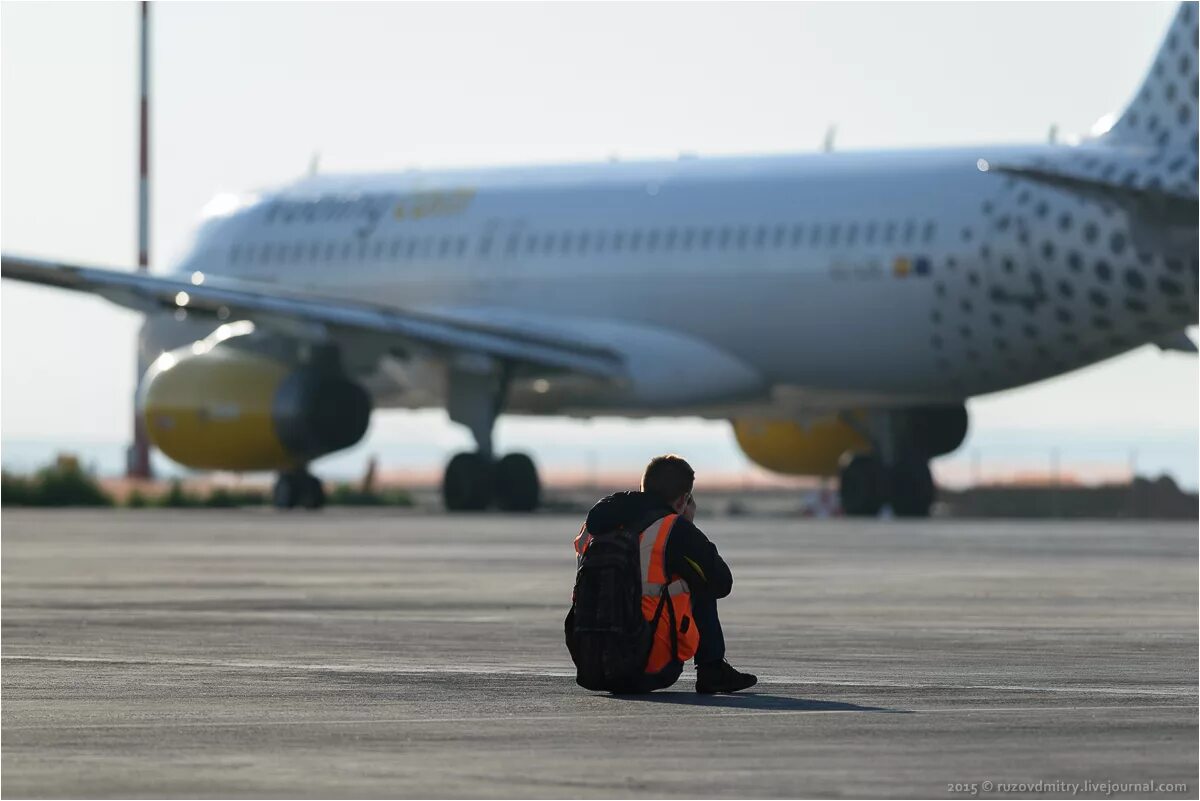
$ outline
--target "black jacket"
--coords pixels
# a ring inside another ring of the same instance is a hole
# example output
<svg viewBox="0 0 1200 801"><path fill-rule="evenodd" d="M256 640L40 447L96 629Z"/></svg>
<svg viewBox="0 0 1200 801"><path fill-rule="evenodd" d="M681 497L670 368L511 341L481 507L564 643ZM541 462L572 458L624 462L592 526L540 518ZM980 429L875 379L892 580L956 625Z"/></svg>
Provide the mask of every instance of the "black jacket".
<svg viewBox="0 0 1200 801"><path fill-rule="evenodd" d="M732 587L732 576L729 568L719 554L715 545L693 524L680 516L675 523L667 545L665 557L668 572L686 580L692 593L722 598L730 594ZM612 530L624 524L639 523L658 511L664 516L673 512L669 506L655 497L641 492L619 492L601 499L588 513L586 527L589 532L598 533Z"/></svg>

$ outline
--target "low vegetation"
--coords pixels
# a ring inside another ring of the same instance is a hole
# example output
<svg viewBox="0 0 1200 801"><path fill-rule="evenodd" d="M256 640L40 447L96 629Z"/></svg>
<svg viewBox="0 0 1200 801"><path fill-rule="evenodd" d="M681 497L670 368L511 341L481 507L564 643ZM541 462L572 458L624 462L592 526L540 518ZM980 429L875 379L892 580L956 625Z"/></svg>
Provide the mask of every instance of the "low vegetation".
<svg viewBox="0 0 1200 801"><path fill-rule="evenodd" d="M93 474L82 468L75 457L61 455L54 464L41 469L32 475L20 475L6 471L0 472L0 505L10 507L100 507L123 506L129 508L230 508L270 505L270 492L264 489L217 487L204 491L190 489L179 479L172 480L164 491L150 492L134 487L120 503L102 487ZM389 506L410 507L415 503L410 493L397 487L365 490L348 482L330 486L327 499L330 506Z"/></svg>
<svg viewBox="0 0 1200 801"><path fill-rule="evenodd" d="M6 471L0 472L0 504L7 506L61 507L72 506L101 507L114 505L113 498L103 490L93 476L82 469L77 460L69 457L60 457L55 464L41 469L32 476L23 476L12 474Z"/></svg>
<svg viewBox="0 0 1200 801"><path fill-rule="evenodd" d="M328 505L345 506L389 506L410 507L414 505L414 500L408 491L397 488L374 489L365 491L351 484L341 483L333 486L327 497Z"/></svg>
<svg viewBox="0 0 1200 801"><path fill-rule="evenodd" d="M136 490L126 499L126 505L133 508L140 506L156 506L166 508L229 508L249 506L261 506L269 503L268 493L258 489L234 489L223 487L215 487L204 494L188 490L180 480L176 479L171 482L167 491L156 498L150 499L141 498L139 503L135 503Z"/></svg>

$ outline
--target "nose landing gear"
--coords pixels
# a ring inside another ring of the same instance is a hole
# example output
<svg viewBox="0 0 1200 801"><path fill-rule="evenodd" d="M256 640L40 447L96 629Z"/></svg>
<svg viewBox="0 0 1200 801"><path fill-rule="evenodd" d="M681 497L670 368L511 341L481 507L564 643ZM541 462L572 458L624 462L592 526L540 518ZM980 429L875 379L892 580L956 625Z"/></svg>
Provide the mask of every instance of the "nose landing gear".
<svg viewBox="0 0 1200 801"><path fill-rule="evenodd" d="M540 501L540 483L536 467L530 457L522 453L511 453L494 462L477 452L456 454L446 468L442 489L443 501L448 511L483 511L494 501L498 508L505 511L527 512L536 509Z"/></svg>
<svg viewBox="0 0 1200 801"><path fill-rule="evenodd" d="M508 369L486 370L453 368L449 371L447 412L452 420L466 426L471 431L478 449L472 453L459 453L453 457L446 468L442 488L443 501L448 511L482 511L494 502L501 510L522 512L535 510L540 502L540 483L536 467L528 454L510 453L497 460L492 447L492 431L507 394L510 373Z"/></svg>
<svg viewBox="0 0 1200 801"><path fill-rule="evenodd" d="M442 487L442 495L446 509L452 511L482 511L489 505L492 493L493 464L491 460L478 453L459 453L452 458L445 471Z"/></svg>
<svg viewBox="0 0 1200 801"><path fill-rule="evenodd" d="M495 475L495 497L498 507L505 511L528 512L537 508L540 501L540 482L535 464L529 456L523 453L510 453L501 458L496 464Z"/></svg>

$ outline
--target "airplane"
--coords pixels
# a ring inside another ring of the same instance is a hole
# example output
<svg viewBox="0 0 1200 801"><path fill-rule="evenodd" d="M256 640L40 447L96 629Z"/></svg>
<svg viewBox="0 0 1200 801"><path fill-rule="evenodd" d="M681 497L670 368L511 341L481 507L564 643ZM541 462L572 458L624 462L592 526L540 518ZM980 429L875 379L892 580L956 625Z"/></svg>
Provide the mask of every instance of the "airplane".
<svg viewBox="0 0 1200 801"><path fill-rule="evenodd" d="M533 510L542 493L536 466L525 453L495 454L491 431L500 413L530 415L696 416L728 420L749 459L777 473L838 477L841 506L848 515L928 516L936 493L928 461L958 448L967 433L966 399L1050 378L1152 342L1169 349L1196 350L1184 329L1197 321L1197 5L1182 3L1140 88L1121 115L1083 142L885 152L854 152L377 174L311 175L272 191L214 198L187 254L164 274L141 274L2 254L3 277L95 294L144 314L138 411L154 445L174 461L198 469L277 472L275 506L319 508L325 497L308 464L361 439L374 409L443 407L474 435L476 450L452 457L441 491L448 510Z"/></svg>

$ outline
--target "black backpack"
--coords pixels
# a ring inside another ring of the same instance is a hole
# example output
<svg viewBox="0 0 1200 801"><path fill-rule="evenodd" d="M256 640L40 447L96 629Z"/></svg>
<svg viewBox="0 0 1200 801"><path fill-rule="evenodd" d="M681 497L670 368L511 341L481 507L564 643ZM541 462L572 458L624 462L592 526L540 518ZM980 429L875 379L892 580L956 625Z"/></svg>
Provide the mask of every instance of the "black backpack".
<svg viewBox="0 0 1200 801"><path fill-rule="evenodd" d="M658 622L666 607L673 616L665 585L652 621L647 621L642 612L642 589L639 533L660 517L660 512L643 522L640 528L624 526L610 532L594 535L578 565L571 609L565 621L566 644L577 670L576 682L587 690L617 692L643 692L651 688L644 673Z"/></svg>

